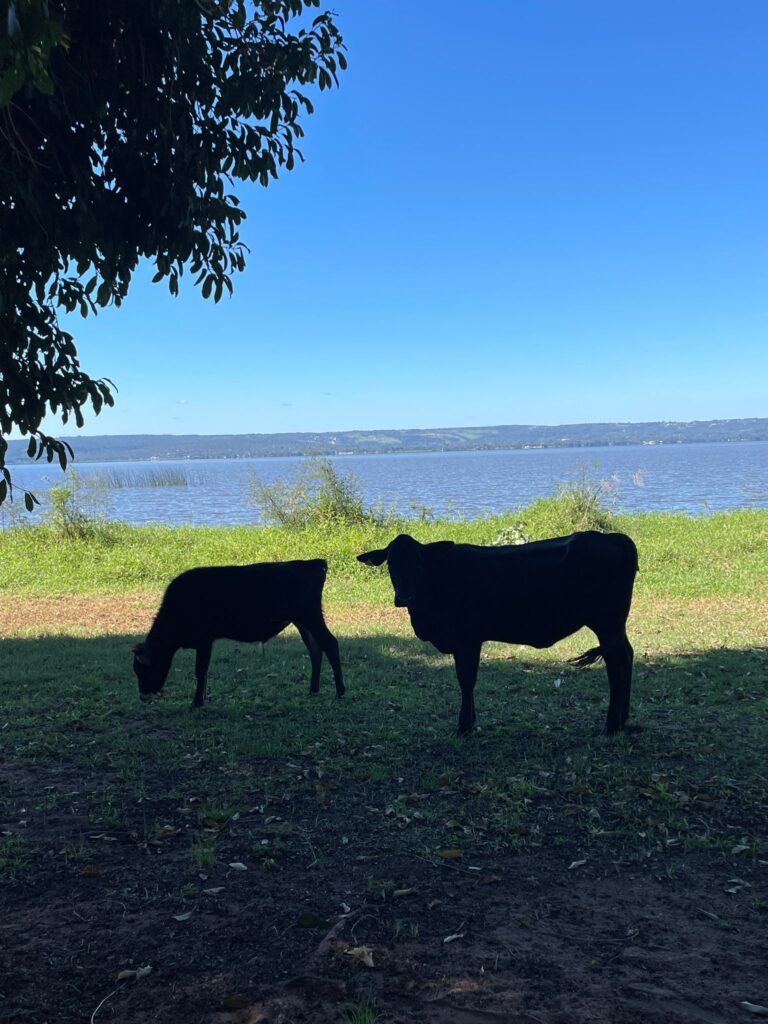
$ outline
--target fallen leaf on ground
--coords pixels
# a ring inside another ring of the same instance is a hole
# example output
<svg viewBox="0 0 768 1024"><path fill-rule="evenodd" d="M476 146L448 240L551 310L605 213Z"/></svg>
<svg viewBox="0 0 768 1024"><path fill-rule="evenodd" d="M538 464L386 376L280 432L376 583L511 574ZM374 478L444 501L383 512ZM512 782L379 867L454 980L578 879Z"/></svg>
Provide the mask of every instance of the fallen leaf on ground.
<svg viewBox="0 0 768 1024"><path fill-rule="evenodd" d="M173 915L174 920L181 922L187 921L191 918L193 911L189 911L178 915Z"/></svg>
<svg viewBox="0 0 768 1024"><path fill-rule="evenodd" d="M227 865L232 869L242 871L246 871L247 869L246 865L241 862L232 862Z"/></svg>
<svg viewBox="0 0 768 1024"><path fill-rule="evenodd" d="M768 1016L768 1006L757 1004L745 1000L739 1003L741 1008L756 1015L764 1016Z"/></svg>
<svg viewBox="0 0 768 1024"><path fill-rule="evenodd" d="M162 840L179 834L181 830L168 825L164 825L156 828L154 838L157 840Z"/></svg>
<svg viewBox="0 0 768 1024"><path fill-rule="evenodd" d="M117 981L133 979L138 980L148 975L152 972L152 967L149 965L135 969L126 969L119 972L117 976Z"/></svg>
<svg viewBox="0 0 768 1024"><path fill-rule="evenodd" d="M464 937L466 933L455 933L445 937L443 940L443 944L447 944Z"/></svg>
<svg viewBox="0 0 768 1024"><path fill-rule="evenodd" d="M582 866L587 863L586 858L581 860L573 861L569 866L568 871Z"/></svg>
<svg viewBox="0 0 768 1024"><path fill-rule="evenodd" d="M453 848L438 851L438 855L442 858L449 859L461 857L463 856L463 851L459 849Z"/></svg>
<svg viewBox="0 0 768 1024"><path fill-rule="evenodd" d="M393 895L395 897L403 897L413 895L418 893L418 889L411 887L410 888L398 889L394 890Z"/></svg>
<svg viewBox="0 0 768 1024"><path fill-rule="evenodd" d="M361 961L366 966L370 968L374 967L373 958L373 952L368 946L361 946L345 949L345 954L353 957Z"/></svg>

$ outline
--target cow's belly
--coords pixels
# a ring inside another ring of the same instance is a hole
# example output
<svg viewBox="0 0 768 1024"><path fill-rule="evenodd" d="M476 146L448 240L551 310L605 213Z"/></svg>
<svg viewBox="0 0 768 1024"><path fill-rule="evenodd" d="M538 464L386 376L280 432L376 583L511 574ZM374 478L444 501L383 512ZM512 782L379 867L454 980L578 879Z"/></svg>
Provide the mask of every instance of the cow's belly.
<svg viewBox="0 0 768 1024"><path fill-rule="evenodd" d="M418 638L433 645L443 653L451 654L465 645L493 641L540 648L548 648L586 625L583 608L578 615L557 607L550 601L539 602L534 599L530 604L504 609L503 613L491 615L476 607L458 608L443 619L421 612L417 609L409 609L412 627Z"/></svg>
<svg viewBox="0 0 768 1024"><path fill-rule="evenodd" d="M282 621L273 621L250 623L245 622L236 624L225 632L222 633L222 638L243 642L258 642L265 643L286 628L289 622L284 620Z"/></svg>
<svg viewBox="0 0 768 1024"><path fill-rule="evenodd" d="M576 632L585 625L584 615L566 615L549 608L549 611L523 612L516 616L483 623L473 623L471 627L473 631L481 635L483 640L502 642L539 648L547 648Z"/></svg>
<svg viewBox="0 0 768 1024"><path fill-rule="evenodd" d="M571 627L565 627L554 630L543 629L532 631L507 631L485 638L490 640L532 647L539 649L548 648L576 632L583 627L583 622Z"/></svg>
<svg viewBox="0 0 768 1024"><path fill-rule="evenodd" d="M216 640L224 639L238 642L257 643L265 643L279 633L289 625L289 620L273 620L260 622L237 616L225 622L210 621L200 622L197 628L188 632L181 646L187 648L196 648L206 641L212 642Z"/></svg>

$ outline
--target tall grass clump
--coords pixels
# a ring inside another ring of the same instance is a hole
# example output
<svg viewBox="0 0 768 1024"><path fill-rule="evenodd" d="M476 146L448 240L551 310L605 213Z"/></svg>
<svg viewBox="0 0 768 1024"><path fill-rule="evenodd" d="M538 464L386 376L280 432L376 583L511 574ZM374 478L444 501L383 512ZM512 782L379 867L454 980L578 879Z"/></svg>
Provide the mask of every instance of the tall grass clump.
<svg viewBox="0 0 768 1024"><path fill-rule="evenodd" d="M521 511L517 521L503 529L493 542L497 544L517 544L587 530L610 532L619 529L613 508L616 498L616 487L612 481L597 478L587 470L582 470L575 480L561 482L553 496L538 499Z"/></svg>
<svg viewBox="0 0 768 1024"><path fill-rule="evenodd" d="M70 470L64 483L52 486L46 496L46 521L54 536L63 540L90 540L109 532L109 526L104 519L104 510L105 498L103 487L95 477L83 477L75 470Z"/></svg>
<svg viewBox="0 0 768 1024"><path fill-rule="evenodd" d="M338 473L330 459L320 458L306 461L300 467L293 481L279 480L271 484L266 483L253 473L251 484L251 496L265 522L293 530L312 527L382 525L384 517L377 511L366 507L355 475Z"/></svg>
<svg viewBox="0 0 768 1024"><path fill-rule="evenodd" d="M185 487L205 482L200 473L192 475L185 469L174 467L160 467L149 471L117 469L113 468L101 471L96 475L100 483L110 489L141 488Z"/></svg>

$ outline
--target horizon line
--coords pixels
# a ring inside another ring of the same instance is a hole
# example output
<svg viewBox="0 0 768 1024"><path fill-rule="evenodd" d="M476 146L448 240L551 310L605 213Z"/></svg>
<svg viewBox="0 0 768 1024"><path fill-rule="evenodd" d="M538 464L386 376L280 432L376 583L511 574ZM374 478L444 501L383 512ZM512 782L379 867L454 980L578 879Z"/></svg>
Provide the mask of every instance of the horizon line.
<svg viewBox="0 0 768 1024"><path fill-rule="evenodd" d="M208 433L174 433L170 432L150 433L120 433L55 435L64 440L83 440L116 437L203 437L207 438L228 437L267 437L301 435L316 435L359 434L386 432L412 432L490 430L506 428L531 429L564 429L572 427L611 426L641 427L646 426L687 426L705 424L718 424L768 421L768 417L745 416L683 420L626 420L614 421L602 420L549 424L513 423L418 427L384 427L319 430L263 431ZM9 442L25 443L25 437L9 438Z"/></svg>

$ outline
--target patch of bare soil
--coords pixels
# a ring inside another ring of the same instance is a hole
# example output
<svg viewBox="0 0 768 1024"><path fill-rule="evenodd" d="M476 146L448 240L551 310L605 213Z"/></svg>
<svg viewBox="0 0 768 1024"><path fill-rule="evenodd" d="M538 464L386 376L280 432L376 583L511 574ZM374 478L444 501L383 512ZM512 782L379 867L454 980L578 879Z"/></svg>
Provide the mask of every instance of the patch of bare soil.
<svg viewBox="0 0 768 1024"><path fill-rule="evenodd" d="M122 593L15 597L0 600L0 637L23 635L77 634L94 635L139 634L147 632L159 606L162 595L160 591L139 590ZM335 629L354 627L366 630L378 628L392 632L403 632L407 625L407 618L400 609L362 606L352 609L331 609L329 616Z"/></svg>
<svg viewBox="0 0 768 1024"><path fill-rule="evenodd" d="M121 594L65 595L20 597L5 598L0 603L0 636L29 635L48 635L58 633L82 633L91 635L137 634L147 631L159 606L161 593L149 591L133 591Z"/></svg>
<svg viewBox="0 0 768 1024"><path fill-rule="evenodd" d="M385 848L365 830L365 807L351 799L346 807L349 837L325 825L323 804L284 805L279 795L218 827L216 864L201 869L190 855L191 833L156 826L179 812L172 801L146 799L114 827L96 825L88 810L102 786L121 783L68 769L1 765L3 834L22 840L29 859L16 879L0 881L0 1023L73 1024L77 1021L130 1024L329 1024L346 1020L344 1007L371 1001L381 1022L434 1024L571 1024L661 1022L672 1024L720 1024L751 1019L739 1002L768 1003L766 867L731 852L664 864L623 865L594 861L572 866L555 842L519 853L485 854L477 864L427 851L411 855ZM293 839L275 859L257 857L260 845L277 846L281 829L289 828Z"/></svg>

